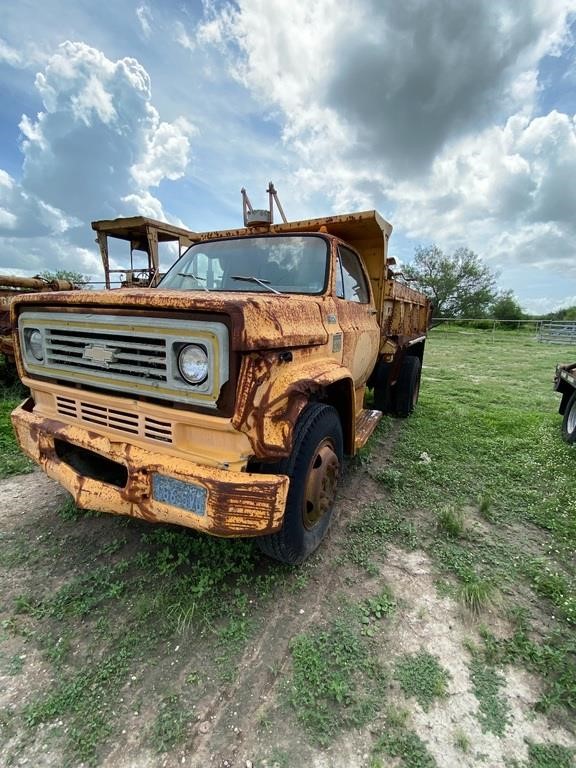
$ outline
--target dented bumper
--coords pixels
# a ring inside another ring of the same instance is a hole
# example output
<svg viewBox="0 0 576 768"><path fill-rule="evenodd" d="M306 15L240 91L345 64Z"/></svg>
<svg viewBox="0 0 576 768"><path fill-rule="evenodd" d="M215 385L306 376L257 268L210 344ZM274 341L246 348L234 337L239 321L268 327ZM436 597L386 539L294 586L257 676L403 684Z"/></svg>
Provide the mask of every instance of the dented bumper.
<svg viewBox="0 0 576 768"><path fill-rule="evenodd" d="M94 431L35 414L33 400L27 400L12 413L12 421L22 450L42 467L46 474L57 481L70 492L79 507L140 518L152 522L178 524L218 536L231 537L264 535L277 531L282 525L289 480L285 475L268 475L225 470L155 452L120 439L116 440Z"/></svg>

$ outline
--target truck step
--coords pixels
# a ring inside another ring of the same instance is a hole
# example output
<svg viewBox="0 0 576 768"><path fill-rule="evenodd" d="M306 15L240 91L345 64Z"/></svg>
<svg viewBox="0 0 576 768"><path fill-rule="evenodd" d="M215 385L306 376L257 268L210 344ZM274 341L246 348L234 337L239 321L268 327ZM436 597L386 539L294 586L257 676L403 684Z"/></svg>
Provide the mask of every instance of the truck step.
<svg viewBox="0 0 576 768"><path fill-rule="evenodd" d="M356 420L355 441L355 446L356 450L364 446L376 427L383 415L381 411L375 410L364 409L359 414Z"/></svg>

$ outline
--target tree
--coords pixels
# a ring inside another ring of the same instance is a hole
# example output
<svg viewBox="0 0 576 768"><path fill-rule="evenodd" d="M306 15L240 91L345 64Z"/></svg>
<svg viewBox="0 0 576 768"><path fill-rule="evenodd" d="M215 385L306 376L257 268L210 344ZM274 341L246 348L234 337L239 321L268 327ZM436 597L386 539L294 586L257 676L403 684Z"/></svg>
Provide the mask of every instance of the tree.
<svg viewBox="0 0 576 768"><path fill-rule="evenodd" d="M493 318L500 320L520 320L525 319L525 314L511 290L501 293L495 300L491 308L491 314Z"/></svg>
<svg viewBox="0 0 576 768"><path fill-rule="evenodd" d="M59 270L51 271L48 270L41 272L39 276L44 279L49 281L56 280L66 280L72 283L77 287L84 287L89 283L90 277L78 272L67 270Z"/></svg>
<svg viewBox="0 0 576 768"><path fill-rule="evenodd" d="M445 254L436 244L428 247L416 247L414 261L403 269L405 276L414 281L415 285L432 300L434 307L434 315L440 317L461 317L476 318L486 316L488 308L494 301L496 296L495 283L495 276L481 260L477 254L467 248L459 248L451 255Z"/></svg>

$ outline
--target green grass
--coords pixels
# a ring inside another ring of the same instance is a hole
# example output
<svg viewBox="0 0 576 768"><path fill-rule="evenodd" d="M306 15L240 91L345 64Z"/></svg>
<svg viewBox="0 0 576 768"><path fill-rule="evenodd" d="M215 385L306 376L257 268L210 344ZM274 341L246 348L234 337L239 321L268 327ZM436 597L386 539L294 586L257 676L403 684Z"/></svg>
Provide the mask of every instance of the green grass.
<svg viewBox="0 0 576 768"><path fill-rule="evenodd" d="M472 576L462 583L457 591L458 596L463 605L474 614L479 614L483 608L492 605L495 599L495 589L492 583Z"/></svg>
<svg viewBox="0 0 576 768"><path fill-rule="evenodd" d="M279 721L300 749L328 744L345 729L369 725L373 738L372 764L430 768L436 764L407 718L389 708L380 729L389 691L380 659L387 660L387 619L402 620L403 602L374 585L390 546L425 549L448 593L489 624L471 661L470 672L482 726L493 733L504 732L508 718L502 684L508 664L520 665L541 676L544 690L536 708L570 722L576 713L575 568L573 554L576 549L576 451L561 441L557 397L550 389L555 362L576 359L576 349L540 346L526 334L500 333L432 333L426 353L420 404L413 418L401 422L385 419L355 465L377 482L377 497L353 515L338 542L340 557L332 566L336 582L358 590L364 598L349 611L337 611L329 595L319 603L322 620L291 640L289 665L270 659L270 707L258 712L270 755ZM142 733L143 746L168 753L185 740L196 704L235 688L241 656L254 640L270 606L283 601L296 610L321 589L314 571L323 554L298 571L263 560L249 541L221 541L173 527L145 525L137 521L86 514L69 502L37 531L24 526L0 536L0 578L28 571L3 607L3 633L23 649L15 654L11 645L2 666L20 682L34 654L40 654L48 673L22 704L0 712L0 741L12 739L7 758L30 757L49 733L69 765L98 764L132 714L131 682L157 716ZM429 653L388 660L405 696L427 707L443 703L449 675ZM29 469L31 464L18 453L8 415L23 395L6 388L0 400L0 477ZM555 744L532 744L524 768L566 768L572 759L570 752ZM492 612L512 621L512 630L502 638L489 631ZM378 455L378 443L394 425L394 444L384 459ZM447 735L463 754L471 746L457 731ZM432 462L418 460L424 450Z"/></svg>
<svg viewBox="0 0 576 768"><path fill-rule="evenodd" d="M9 387L0 387L0 478L30 472L33 468L33 463L20 452L13 430L10 418L11 413L14 409L25 397L25 391L18 383Z"/></svg>

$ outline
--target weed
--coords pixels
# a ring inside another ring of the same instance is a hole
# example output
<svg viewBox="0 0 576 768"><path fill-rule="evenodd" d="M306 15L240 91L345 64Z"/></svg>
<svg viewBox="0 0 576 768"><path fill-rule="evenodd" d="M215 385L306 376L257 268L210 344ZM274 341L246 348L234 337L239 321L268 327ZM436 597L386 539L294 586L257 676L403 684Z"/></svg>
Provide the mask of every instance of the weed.
<svg viewBox="0 0 576 768"><path fill-rule="evenodd" d="M416 534L413 524L407 519L405 515L393 510L389 512L381 503L373 503L364 508L349 525L345 546L347 558L352 562L373 574L376 570L371 558L374 553L384 555L386 543L394 541L408 548L414 548L416 544Z"/></svg>
<svg viewBox="0 0 576 768"><path fill-rule="evenodd" d="M460 585L458 592L459 599L465 606L469 610L475 614L479 614L481 610L494 602L495 598L495 588L490 582L476 578L473 578Z"/></svg>
<svg viewBox="0 0 576 768"><path fill-rule="evenodd" d="M535 592L548 600L558 608L566 622L572 625L576 625L576 583L571 583L561 571L544 558L529 558L524 562L523 570L530 580L531 585Z"/></svg>
<svg viewBox="0 0 576 768"><path fill-rule="evenodd" d="M495 522L495 516L492 507L492 502L489 496L483 495L479 498L478 506L478 510L480 515L489 522Z"/></svg>
<svg viewBox="0 0 576 768"><path fill-rule="evenodd" d="M32 726L51 721L59 717L69 715L69 750L77 761L93 762L97 748L101 741L112 732L112 726L109 719L110 703L119 690L125 678L132 660L138 652L141 640L140 636L126 633L114 640L115 651L100 659L93 667L83 668L61 679L52 692L25 707L24 714L27 724Z"/></svg>
<svg viewBox="0 0 576 768"><path fill-rule="evenodd" d="M276 747L272 749L270 754L268 763L274 768L289 768L290 764L290 758L289 753L282 749Z"/></svg>
<svg viewBox="0 0 576 768"><path fill-rule="evenodd" d="M313 738L321 745L327 745L334 736L344 728L359 727L372 717L378 708L384 678L382 671L370 656L359 635L352 626L341 620L324 629L318 629L295 637L290 646L293 668L288 697L298 720Z"/></svg>
<svg viewBox="0 0 576 768"><path fill-rule="evenodd" d="M478 654L474 652L469 666L470 674L474 692L479 704L478 718L483 731L492 733L498 736L503 736L509 721L509 709L506 699L500 694L505 686L505 681L503 677L494 667L487 664L480 658Z"/></svg>
<svg viewBox="0 0 576 768"><path fill-rule="evenodd" d="M394 613L396 606L396 602L389 589L385 588L378 597L366 599L360 606L362 616L361 620L363 625L361 633L369 637L374 636L375 632L374 622L380 620L381 618L390 616Z"/></svg>
<svg viewBox="0 0 576 768"><path fill-rule="evenodd" d="M232 680L236 671L235 663L235 659L238 653L244 646L252 628L252 623L244 616L231 616L223 627L217 631L217 647L219 654L216 659L218 666L218 674L221 679L228 682Z"/></svg>
<svg viewBox="0 0 576 768"><path fill-rule="evenodd" d="M454 746L459 750L464 753L468 753L470 749L471 745L470 739L466 733L461 729L457 729L454 734Z"/></svg>
<svg viewBox="0 0 576 768"><path fill-rule="evenodd" d="M186 677L186 683L189 685L195 686L199 685L200 681L200 673L196 670L191 670Z"/></svg>
<svg viewBox="0 0 576 768"><path fill-rule="evenodd" d="M10 659L7 667L7 671L8 675L12 676L19 675L22 671L24 667L25 655L21 654L14 654Z"/></svg>
<svg viewBox="0 0 576 768"><path fill-rule="evenodd" d="M548 712L559 706L565 707L574 715L576 711L576 664L574 660L575 645L571 633L559 633L544 637L540 643L530 638L530 630L524 610L517 610L513 616L515 624L513 635L508 638L498 639L484 629L482 636L484 643L483 653L488 664L496 664L523 663L530 670L541 674L546 682L546 690L541 700L537 703L536 708L544 712Z"/></svg>
<svg viewBox="0 0 576 768"><path fill-rule="evenodd" d="M84 517L96 513L93 513L88 510L81 509L77 507L72 497L68 496L58 509L57 512L61 519L68 522L75 522Z"/></svg>
<svg viewBox="0 0 576 768"><path fill-rule="evenodd" d="M378 739L373 749L373 753L376 755L383 753L392 758L399 758L402 765L406 768L437 768L437 764L434 758L428 751L424 743L415 732L403 728L392 730L387 732Z"/></svg>
<svg viewBox="0 0 576 768"><path fill-rule="evenodd" d="M52 663L56 670L60 670L69 654L71 647L71 636L69 632L64 632L55 639L49 635L42 636L41 645L45 658Z"/></svg>
<svg viewBox="0 0 576 768"><path fill-rule="evenodd" d="M391 490L396 490L402 488L402 471L392 467L388 467L374 472L374 478L383 486Z"/></svg>
<svg viewBox="0 0 576 768"><path fill-rule="evenodd" d="M158 753L166 752L174 747L183 740L186 734L188 716L182 704L179 696L175 695L169 695L162 700L159 710L148 736L149 741L154 750Z"/></svg>
<svg viewBox="0 0 576 768"><path fill-rule="evenodd" d="M395 678L399 683L404 695L408 697L413 696L426 712L436 699L446 697L448 682L451 676L439 663L437 658L425 651L421 651L416 654L406 654L397 661L395 669Z"/></svg>
<svg viewBox="0 0 576 768"><path fill-rule="evenodd" d="M440 533L450 538L458 538L464 533L464 516L463 512L449 505L445 505L437 513L437 528Z"/></svg>
<svg viewBox="0 0 576 768"><path fill-rule="evenodd" d="M575 750L560 745L549 743L544 743L540 744L530 743L528 750L528 761L525 768L573 768L574 760Z"/></svg>

